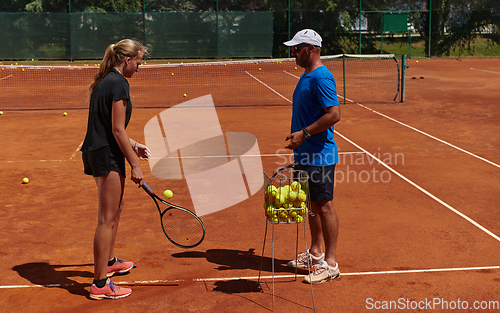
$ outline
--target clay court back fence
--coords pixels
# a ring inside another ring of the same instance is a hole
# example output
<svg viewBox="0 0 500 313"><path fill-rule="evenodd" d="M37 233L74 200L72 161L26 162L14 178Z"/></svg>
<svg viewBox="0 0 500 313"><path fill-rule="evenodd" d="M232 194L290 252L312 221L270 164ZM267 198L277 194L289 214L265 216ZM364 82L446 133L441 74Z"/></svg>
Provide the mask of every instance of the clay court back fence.
<svg viewBox="0 0 500 313"><path fill-rule="evenodd" d="M273 45L273 12L149 12L142 13L0 13L0 40L2 44L0 51L0 60L61 59L71 60L80 59L101 59L107 46L124 38L134 38L152 47L152 58L188 58L271 57Z"/></svg>
<svg viewBox="0 0 500 313"><path fill-rule="evenodd" d="M290 58L290 50L282 44L301 29L311 28L320 33L323 39L322 55L349 54L386 54L405 55L409 57L426 56L447 56L474 55L475 51L484 50L489 54L500 42L500 8L484 8L480 9L456 8L450 11L443 10L409 9L395 11L369 10L365 8L341 8L326 10L298 10L281 7L280 9L251 11L152 12L118 13L25 13L10 13L0 12L0 60L42 60L51 59L60 60L101 59L106 46L123 38L134 38L152 47L151 57L159 59L194 58ZM432 11L433 24L429 28L429 17ZM472 38L479 38L477 43L471 42Z"/></svg>

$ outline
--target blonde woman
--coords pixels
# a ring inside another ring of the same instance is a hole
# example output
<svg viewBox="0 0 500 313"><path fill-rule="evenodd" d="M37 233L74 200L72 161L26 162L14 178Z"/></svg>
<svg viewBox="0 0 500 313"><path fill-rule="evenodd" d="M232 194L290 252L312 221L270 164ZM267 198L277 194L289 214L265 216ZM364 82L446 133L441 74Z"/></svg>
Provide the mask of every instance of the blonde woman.
<svg viewBox="0 0 500 313"><path fill-rule="evenodd" d="M130 179L135 183L142 185L143 175L138 158L144 160L150 158L150 153L147 147L129 138L126 129L130 119L132 109L127 78L131 78L138 69L147 50L141 43L129 39L125 39L108 46L98 72L94 77L88 92L90 100L87 131L84 142L81 148L85 174L93 176L97 185L99 206L98 215L98 221L94 238L94 279L90 291L90 298L99 300L108 298L113 299L123 298L131 294L131 289L116 286L108 277L129 272L134 266L134 262L125 262L115 257L114 246L121 212L123 208L123 195L126 175L125 170L125 158L131 167Z"/></svg>

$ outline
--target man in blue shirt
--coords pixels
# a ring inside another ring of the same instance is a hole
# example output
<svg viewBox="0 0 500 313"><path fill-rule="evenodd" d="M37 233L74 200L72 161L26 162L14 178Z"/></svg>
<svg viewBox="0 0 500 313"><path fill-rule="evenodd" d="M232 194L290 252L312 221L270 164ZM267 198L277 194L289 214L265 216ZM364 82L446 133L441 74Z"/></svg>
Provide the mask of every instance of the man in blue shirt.
<svg viewBox="0 0 500 313"><path fill-rule="evenodd" d="M293 106L291 128L291 134L285 139L290 141L286 148L293 149L296 168L307 172L309 176L309 188L312 212L315 216L308 216L312 239L311 248L299 255L296 260L288 262L288 267L306 268L312 266L313 270L312 274L303 278L305 283L320 283L340 277L340 273L335 257L338 233L338 220L333 204L333 194L335 165L339 160L337 147L334 138L334 124L340 120L340 108L336 91L336 86L334 78L330 71L322 63L320 57L321 44L322 40L319 34L310 29L304 29L296 34L293 39L283 44L291 48L297 64L306 70L301 76L293 94ZM325 253L323 253L323 241L325 245Z"/></svg>

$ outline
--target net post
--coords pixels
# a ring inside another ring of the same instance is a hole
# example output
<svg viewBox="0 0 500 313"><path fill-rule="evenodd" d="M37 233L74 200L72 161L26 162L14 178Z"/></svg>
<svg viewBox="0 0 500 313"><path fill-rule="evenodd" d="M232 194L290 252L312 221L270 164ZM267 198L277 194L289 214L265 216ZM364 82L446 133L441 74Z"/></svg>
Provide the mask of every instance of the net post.
<svg viewBox="0 0 500 313"><path fill-rule="evenodd" d="M428 41L428 58L432 57L431 56L431 42L432 24L432 20L431 22L432 16L432 0L429 0L429 6L428 10L429 12L428 17L428 21L429 25L428 26L429 30Z"/></svg>
<svg viewBox="0 0 500 313"><path fill-rule="evenodd" d="M288 19L287 23L288 31L288 41L291 40L291 5L291 0L288 0ZM291 47L288 47L288 58L292 57L291 56Z"/></svg>
<svg viewBox="0 0 500 313"><path fill-rule="evenodd" d="M362 0L360 0L359 3L359 20L358 24L359 30L359 52L360 56L362 52L362 45L361 47L362 41L361 25L362 11Z"/></svg>
<svg viewBox="0 0 500 313"><path fill-rule="evenodd" d="M143 26L143 44L146 45L146 13L146 9L145 0L143 0L142 3L142 14L143 20L142 18Z"/></svg>
<svg viewBox="0 0 500 313"><path fill-rule="evenodd" d="M344 101L344 105L346 105L346 83L345 66L345 54L342 55L343 61L343 85Z"/></svg>
<svg viewBox="0 0 500 313"><path fill-rule="evenodd" d="M402 60L401 71L401 98L400 102L405 102L405 69L409 67L410 66L406 65L406 55L402 55L401 60Z"/></svg>

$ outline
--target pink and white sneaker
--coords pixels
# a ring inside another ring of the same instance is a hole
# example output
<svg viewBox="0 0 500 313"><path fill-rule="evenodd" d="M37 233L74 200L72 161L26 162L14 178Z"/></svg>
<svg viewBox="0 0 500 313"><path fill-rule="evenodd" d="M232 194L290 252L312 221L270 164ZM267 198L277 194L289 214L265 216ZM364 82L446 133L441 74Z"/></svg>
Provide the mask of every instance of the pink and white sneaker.
<svg viewBox="0 0 500 313"><path fill-rule="evenodd" d="M127 273L134 267L134 263L132 262L124 262L123 260L116 258L115 262L112 266L108 266L107 269L107 277L110 277L116 274L123 274Z"/></svg>
<svg viewBox="0 0 500 313"><path fill-rule="evenodd" d="M118 299L123 298L129 296L133 291L129 288L123 288L116 286L108 277L106 284L103 288L99 288L94 284L91 285L90 294L90 298L95 300L112 299Z"/></svg>

